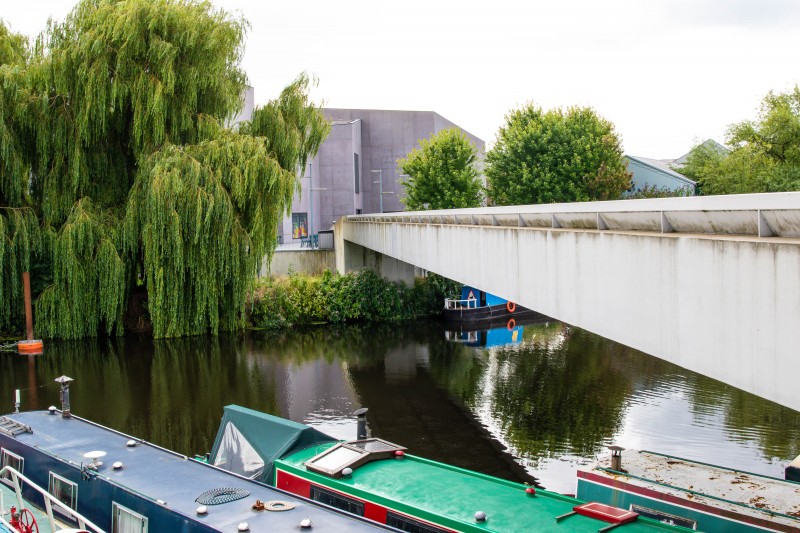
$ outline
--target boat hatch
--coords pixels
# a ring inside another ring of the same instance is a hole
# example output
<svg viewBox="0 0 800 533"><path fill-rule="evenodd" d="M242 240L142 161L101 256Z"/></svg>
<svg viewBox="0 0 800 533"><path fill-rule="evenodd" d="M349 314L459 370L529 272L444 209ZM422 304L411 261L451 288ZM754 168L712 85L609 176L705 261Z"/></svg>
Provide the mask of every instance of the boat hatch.
<svg viewBox="0 0 800 533"><path fill-rule="evenodd" d="M635 512L595 502L575 506L571 512L556 517L556 523L575 515L581 515L601 520L613 524L599 530L601 532L608 531L620 525L626 524L635 521L639 515Z"/></svg>
<svg viewBox="0 0 800 533"><path fill-rule="evenodd" d="M304 463L307 469L319 473L336 478L343 477L345 468L352 470L368 462L395 457L398 452L404 452L407 448L376 438L367 439L340 443L313 457Z"/></svg>

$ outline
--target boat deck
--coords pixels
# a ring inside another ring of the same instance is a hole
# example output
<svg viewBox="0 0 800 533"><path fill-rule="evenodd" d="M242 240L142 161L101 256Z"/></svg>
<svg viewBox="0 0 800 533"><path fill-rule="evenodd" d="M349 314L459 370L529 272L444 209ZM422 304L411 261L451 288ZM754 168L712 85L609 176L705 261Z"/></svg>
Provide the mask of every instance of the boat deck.
<svg viewBox="0 0 800 533"><path fill-rule="evenodd" d="M1 498L0 510L7 512L12 506L18 507L17 502L16 493L11 487L0 481L0 500ZM38 526L40 533L52 533L46 514L34 506L28 507L33 514ZM64 523L56 518L57 531L67 527ZM4 533L8 530L0 523L0 533ZM7 520L9 519L8 515L3 517Z"/></svg>
<svg viewBox="0 0 800 533"><path fill-rule="evenodd" d="M539 533L558 532L596 532L609 524L587 516L574 515L557 522L555 518L570 512L581 502L569 497L541 490L534 497L525 493L525 485L504 480L406 454L402 460L386 459L370 462L355 469L350 477L335 479L307 470L303 463L332 445L326 444L307 449L275 462L277 470L297 474L316 483L353 496L378 503L391 509L443 525L456 531L495 531L499 532L534 531ZM637 521L615 528L622 533L638 533L662 531L689 531L682 528L672 528L640 517ZM475 522L474 514L478 511L486 512L488 519L482 523Z"/></svg>
<svg viewBox="0 0 800 533"><path fill-rule="evenodd" d="M646 451L626 450L621 463L625 474L610 470L610 456L598 462L592 473L640 487L651 488L659 492L699 504L703 503L735 513L753 516L768 516L772 520L800 528L800 484L759 474L751 473Z"/></svg>
<svg viewBox="0 0 800 533"><path fill-rule="evenodd" d="M131 437L76 417L68 419L42 411L8 415L12 418L32 427L34 432L18 435L15 440L61 459L78 468L87 462L83 454L95 450L107 451L97 475L114 484L156 501L183 515L220 531L236 531L239 522L248 522L251 531L300 531L299 522L305 518L311 518L314 532L369 531L385 531L384 527L312 504L301 498L240 477L178 454L141 441L134 448L125 445ZM208 513L202 516L196 515L196 499L205 491L228 487L244 488L251 494L242 499L219 505L208 505ZM296 505L294 509L282 512L256 511L251 508L256 499L266 502L277 500L290 502ZM111 464L120 460L125 467L115 471Z"/></svg>

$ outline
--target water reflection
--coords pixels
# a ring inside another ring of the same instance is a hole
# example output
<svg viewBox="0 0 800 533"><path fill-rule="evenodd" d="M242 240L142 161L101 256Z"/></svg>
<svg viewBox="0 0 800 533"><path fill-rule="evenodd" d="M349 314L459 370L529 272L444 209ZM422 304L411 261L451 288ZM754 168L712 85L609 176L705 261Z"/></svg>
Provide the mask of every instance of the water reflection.
<svg viewBox="0 0 800 533"><path fill-rule="evenodd" d="M529 480L535 475L550 489L573 492L575 465L590 461L612 441L627 447L651 449L780 476L784 463L800 453L800 414L749 394L559 322L516 325L517 339L494 347L487 333L482 347L448 341L441 325L418 323L383 326L320 327L277 334L251 333L246 335L157 341L136 337L48 343L46 355L32 358L0 352L0 403L13 410L13 389L23 388L23 409L45 408L59 399L53 379L64 373L76 379L72 396L73 412L187 454L210 450L224 405L234 403L311 424L338 437L353 438L356 424L349 413L363 405L371 408L368 417L373 435L408 446L414 453L510 479Z"/></svg>

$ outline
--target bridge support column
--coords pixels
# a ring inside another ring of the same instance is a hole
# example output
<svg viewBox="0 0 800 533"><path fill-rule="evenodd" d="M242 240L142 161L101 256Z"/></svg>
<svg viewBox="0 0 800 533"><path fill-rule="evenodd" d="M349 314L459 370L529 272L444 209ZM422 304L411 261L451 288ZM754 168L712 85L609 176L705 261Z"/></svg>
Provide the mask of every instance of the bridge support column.
<svg viewBox="0 0 800 533"><path fill-rule="evenodd" d="M340 229L341 225L338 221L334 228L336 266L337 272L341 275L366 268L372 269L381 276L391 281L401 281L410 286L415 282L415 266L343 239Z"/></svg>

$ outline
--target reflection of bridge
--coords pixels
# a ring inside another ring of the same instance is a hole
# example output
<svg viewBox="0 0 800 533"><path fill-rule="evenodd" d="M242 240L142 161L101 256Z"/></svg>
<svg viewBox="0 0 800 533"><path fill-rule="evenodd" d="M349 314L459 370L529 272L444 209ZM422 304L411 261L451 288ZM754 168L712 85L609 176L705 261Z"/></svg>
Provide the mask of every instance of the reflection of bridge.
<svg viewBox="0 0 800 533"><path fill-rule="evenodd" d="M800 367L800 193L632 200L365 215L342 218L336 225L337 268L340 272L373 266L387 277L410 280L417 266L501 296L532 309L793 408L800 411L800 394L796 393Z"/></svg>

